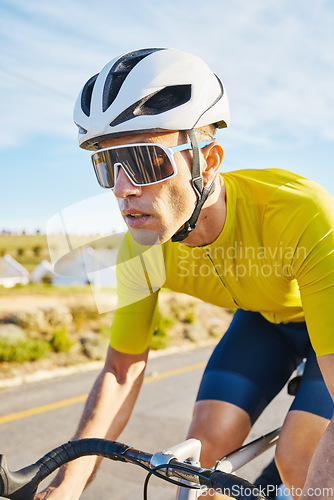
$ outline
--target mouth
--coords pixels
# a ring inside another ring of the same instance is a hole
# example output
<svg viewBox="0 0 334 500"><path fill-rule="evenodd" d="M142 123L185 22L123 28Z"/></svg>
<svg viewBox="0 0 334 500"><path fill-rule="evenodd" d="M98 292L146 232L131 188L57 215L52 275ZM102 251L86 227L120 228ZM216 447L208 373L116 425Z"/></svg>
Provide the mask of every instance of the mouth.
<svg viewBox="0 0 334 500"><path fill-rule="evenodd" d="M126 213L125 216L125 220L128 227L136 228L146 223L147 221L150 217L150 215L142 213L138 213L135 212L131 213Z"/></svg>

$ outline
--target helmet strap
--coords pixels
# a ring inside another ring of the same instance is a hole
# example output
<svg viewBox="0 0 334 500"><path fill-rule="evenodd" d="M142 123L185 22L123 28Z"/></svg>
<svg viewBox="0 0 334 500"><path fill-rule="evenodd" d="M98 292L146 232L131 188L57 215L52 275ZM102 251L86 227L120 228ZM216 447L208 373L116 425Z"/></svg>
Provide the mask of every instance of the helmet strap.
<svg viewBox="0 0 334 500"><path fill-rule="evenodd" d="M198 145L194 130L190 128L187 132L192 145L193 154L192 171L192 186L197 195L197 201L192 215L188 221L184 224L183 228L173 235L172 242L179 242L184 240L195 228L201 210L206 200L215 190L215 177L209 187L204 186L203 178L200 172L200 154Z"/></svg>

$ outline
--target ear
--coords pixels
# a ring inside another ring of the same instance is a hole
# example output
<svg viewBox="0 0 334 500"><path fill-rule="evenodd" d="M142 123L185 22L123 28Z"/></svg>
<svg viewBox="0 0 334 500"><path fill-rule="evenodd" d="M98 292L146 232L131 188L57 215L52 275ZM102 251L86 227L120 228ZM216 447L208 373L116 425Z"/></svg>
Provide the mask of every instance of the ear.
<svg viewBox="0 0 334 500"><path fill-rule="evenodd" d="M213 142L201 150L203 156L205 161L203 167L202 174L204 185L210 184L217 173L220 165L222 161L224 153L222 146L218 142Z"/></svg>

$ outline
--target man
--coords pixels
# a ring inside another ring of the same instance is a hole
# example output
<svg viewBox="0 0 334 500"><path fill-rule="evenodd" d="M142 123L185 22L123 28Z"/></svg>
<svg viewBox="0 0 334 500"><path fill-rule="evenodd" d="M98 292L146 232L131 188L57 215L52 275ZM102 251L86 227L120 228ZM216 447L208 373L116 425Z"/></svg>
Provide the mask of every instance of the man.
<svg viewBox="0 0 334 500"><path fill-rule="evenodd" d="M306 482L302 498L327 497L314 488L334 488L333 425L330 421L333 414L334 368L333 304L334 300L334 202L327 192L315 183L284 170L247 170L218 175L224 149L214 139L215 129L229 124L229 110L225 90L219 78L197 57L172 49L146 49L129 53L112 61L86 83L77 101L74 117L79 129L80 147L97 151L91 156L98 180L103 187L112 188L129 231L120 249L118 276L119 303L115 315L106 363L89 396L76 437L105 437L115 440L128 421L142 382L151 336L154 330L158 291L163 284L173 290L187 293L222 307L238 308L230 327L216 348L208 364L199 391L189 435L202 441L202 465L211 467L216 460L242 444L256 418L282 387L300 360L307 357L306 368L298 394L286 418L277 449L276 459L281 476L295 498ZM78 499L99 461L92 456L69 464L58 476L43 498ZM163 273L156 249L161 251L164 264Z"/></svg>

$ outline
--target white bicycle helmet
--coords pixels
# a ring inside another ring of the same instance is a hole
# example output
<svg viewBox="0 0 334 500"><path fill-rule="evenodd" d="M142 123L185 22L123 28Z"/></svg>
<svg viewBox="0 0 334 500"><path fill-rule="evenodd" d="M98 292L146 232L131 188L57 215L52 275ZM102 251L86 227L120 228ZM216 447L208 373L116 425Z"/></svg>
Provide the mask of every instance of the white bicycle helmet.
<svg viewBox="0 0 334 500"><path fill-rule="evenodd" d="M76 102L74 112L74 120L79 129L79 146L91 150L99 149L99 142L108 138L147 132L173 131L186 130L193 146L193 164L192 169L193 187L198 197L198 202L191 218L182 230L173 237L173 241L182 241L194 228L201 209L207 197L214 191L214 183L208 188L204 187L200 172L199 153L194 129L207 125L213 124L220 128L228 127L230 118L229 107L225 90L221 81L199 57L175 49L155 48L148 48L127 53L109 62L99 73L88 80L81 91Z"/></svg>
<svg viewBox="0 0 334 500"><path fill-rule="evenodd" d="M74 111L74 120L79 128L79 145L85 149L97 150L99 139L149 131L165 131L187 130L210 124L217 124L221 129L229 124L229 107L224 87L219 79L199 57L174 49L165 49L149 48L128 53L109 62L100 73L89 79L78 96Z"/></svg>

